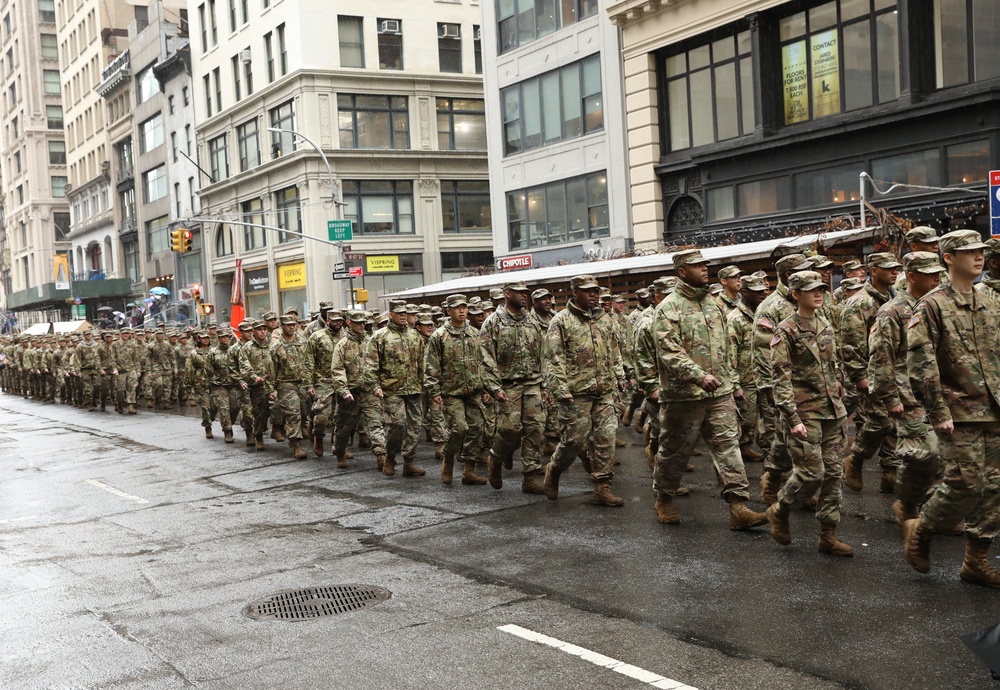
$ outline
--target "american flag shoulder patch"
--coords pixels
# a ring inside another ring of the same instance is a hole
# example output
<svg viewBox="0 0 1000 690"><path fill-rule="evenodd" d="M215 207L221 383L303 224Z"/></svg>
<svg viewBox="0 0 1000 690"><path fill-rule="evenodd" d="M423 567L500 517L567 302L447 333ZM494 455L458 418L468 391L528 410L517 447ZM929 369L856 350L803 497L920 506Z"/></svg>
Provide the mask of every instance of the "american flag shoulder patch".
<svg viewBox="0 0 1000 690"><path fill-rule="evenodd" d="M776 345L781 342L781 336L780 334L776 334L772 339L770 342L770 347L773 347L772 348Z"/></svg>
<svg viewBox="0 0 1000 690"><path fill-rule="evenodd" d="M774 330L775 324L769 319L765 317L762 317L759 322L760 326L768 330Z"/></svg>
<svg viewBox="0 0 1000 690"><path fill-rule="evenodd" d="M914 314L910 319L907 324L907 329L911 329L920 323L920 314Z"/></svg>

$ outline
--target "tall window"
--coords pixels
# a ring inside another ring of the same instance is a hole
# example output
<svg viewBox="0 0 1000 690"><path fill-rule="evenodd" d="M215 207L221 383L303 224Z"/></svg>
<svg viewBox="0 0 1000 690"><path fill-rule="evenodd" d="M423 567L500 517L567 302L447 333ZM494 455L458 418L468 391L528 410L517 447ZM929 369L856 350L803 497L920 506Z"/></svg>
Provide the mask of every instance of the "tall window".
<svg viewBox="0 0 1000 690"><path fill-rule="evenodd" d="M244 226L244 246L247 251L266 247L266 232L263 227L263 204L261 198L257 198L242 202L241 207L242 221L245 223L250 223L254 226Z"/></svg>
<svg viewBox="0 0 1000 690"><path fill-rule="evenodd" d="M140 126L140 140L141 152L146 154L164 143L164 132L162 115L158 112L155 116L143 122Z"/></svg>
<svg viewBox="0 0 1000 690"><path fill-rule="evenodd" d="M221 96L222 92L220 68L216 67L212 72L214 83L215 105L216 112L222 112L222 98Z"/></svg>
<svg viewBox="0 0 1000 690"><path fill-rule="evenodd" d="M260 150L257 119L255 118L237 127L238 149L240 160L240 171L247 171L260 165Z"/></svg>
<svg viewBox="0 0 1000 690"><path fill-rule="evenodd" d="M755 122L751 41L749 32L744 32L665 58L665 68L667 83L668 121L670 136L670 150L675 151L733 138L754 132Z"/></svg>
<svg viewBox="0 0 1000 690"><path fill-rule="evenodd" d="M44 94L57 95L61 94L60 81L60 72L57 70L49 70L47 69L43 71Z"/></svg>
<svg viewBox="0 0 1000 690"><path fill-rule="evenodd" d="M248 61L243 63L244 75L245 76L246 92L247 96L254 94L253 79L252 66L251 62ZM249 46L246 51L250 50Z"/></svg>
<svg viewBox="0 0 1000 690"><path fill-rule="evenodd" d="M205 96L206 110L207 116L211 117L213 113L212 90L210 73L203 76L203 83Z"/></svg>
<svg viewBox="0 0 1000 690"><path fill-rule="evenodd" d="M403 47L402 24L401 20L378 18L377 23L379 28L378 39L379 65L380 69L393 70L403 70Z"/></svg>
<svg viewBox="0 0 1000 690"><path fill-rule="evenodd" d="M483 72L482 52L481 27L477 25L473 27L473 40L474 50L475 70L476 74L482 74Z"/></svg>
<svg viewBox="0 0 1000 690"><path fill-rule="evenodd" d="M144 199L147 204L167 196L167 184L165 166L161 165L143 174Z"/></svg>
<svg viewBox="0 0 1000 690"><path fill-rule="evenodd" d="M242 98L241 79L241 67L238 55L231 58L231 64L233 77L234 93L234 98L235 102L239 102Z"/></svg>
<svg viewBox="0 0 1000 690"><path fill-rule="evenodd" d="M507 194L507 210L511 248L526 248L578 241L609 235L609 223L606 173L602 172L560 181Z"/></svg>
<svg viewBox="0 0 1000 690"><path fill-rule="evenodd" d="M63 119L63 111L61 106L46 105L47 129L62 130L64 126Z"/></svg>
<svg viewBox="0 0 1000 690"><path fill-rule="evenodd" d="M363 17L338 16L338 26L340 57L340 67L364 68Z"/></svg>
<svg viewBox="0 0 1000 690"><path fill-rule="evenodd" d="M147 252L149 257L158 252L166 251L170 248L169 241L169 225L170 221L169 216L165 215L149 221L145 222L147 239Z"/></svg>
<svg viewBox="0 0 1000 690"><path fill-rule="evenodd" d="M484 101L479 99L436 98L437 112L438 144L439 150L486 150L486 126Z"/></svg>
<svg viewBox="0 0 1000 690"><path fill-rule="evenodd" d="M281 76L288 74L288 66L287 49L285 33L285 25L282 24L277 27L278 46L280 71Z"/></svg>
<svg viewBox="0 0 1000 690"><path fill-rule="evenodd" d="M68 178L65 176L52 176L51 179L52 196L55 198L65 198L66 194L65 188L68 182Z"/></svg>
<svg viewBox="0 0 1000 690"><path fill-rule="evenodd" d="M411 181L373 181L344 181L342 190L343 200L345 204L345 217L354 221L354 230L365 235L393 235L414 233L413 208L413 186Z"/></svg>
<svg viewBox="0 0 1000 690"><path fill-rule="evenodd" d="M1000 5L990 0L934 0L935 51L937 86L943 88L993 78L1000 76Z"/></svg>
<svg viewBox="0 0 1000 690"><path fill-rule="evenodd" d="M216 0L208 0L208 6L210 27L211 45L215 47L218 43L218 29L216 9Z"/></svg>
<svg viewBox="0 0 1000 690"><path fill-rule="evenodd" d="M273 43L272 33L264 34L265 55L267 74L269 83L274 81L275 77Z"/></svg>
<svg viewBox="0 0 1000 690"><path fill-rule="evenodd" d="M409 125L407 101L406 97L338 94L338 103L340 139L341 148L402 149L409 148Z"/></svg>
<svg viewBox="0 0 1000 690"><path fill-rule="evenodd" d="M202 50L203 53L207 52L208 48L208 24L206 16L206 7L204 3L198 6L199 22L201 28Z"/></svg>
<svg viewBox="0 0 1000 690"><path fill-rule="evenodd" d="M439 66L440 71L446 73L462 73L462 54L461 25L453 23L438 23L438 44Z"/></svg>
<svg viewBox="0 0 1000 690"><path fill-rule="evenodd" d="M49 160L50 164L62 165L66 165L66 145L64 141L49 140L48 144Z"/></svg>
<svg viewBox="0 0 1000 690"><path fill-rule="evenodd" d="M224 134L209 141L209 151L211 166L211 173L213 178L216 182L227 179L229 174L227 134Z"/></svg>
<svg viewBox="0 0 1000 690"><path fill-rule="evenodd" d="M43 22L52 23L56 23L55 4L55 0L38 0L39 12L39 21Z"/></svg>
<svg viewBox="0 0 1000 690"><path fill-rule="evenodd" d="M221 224L217 227L215 242L215 252L217 257L233 255L235 251L232 230L230 226L226 224Z"/></svg>
<svg viewBox="0 0 1000 690"><path fill-rule="evenodd" d="M472 180L470 181L445 181L441 182L442 226L445 233L486 232L492 231L488 180Z"/></svg>
<svg viewBox="0 0 1000 690"><path fill-rule="evenodd" d="M781 43L784 92L784 124L793 124L894 100L899 94L899 50L898 17L894 0L835 0L782 19L779 24Z"/></svg>
<svg viewBox="0 0 1000 690"><path fill-rule="evenodd" d="M598 0L496 0L497 6L499 52L503 53L552 33L560 28L597 14L599 7Z"/></svg>
<svg viewBox="0 0 1000 690"><path fill-rule="evenodd" d="M294 131L294 118L292 106L292 101L288 101L270 110L271 127L289 131L271 132L272 159L296 151Z"/></svg>
<svg viewBox="0 0 1000 690"><path fill-rule="evenodd" d="M229 0L229 9L230 31L231 33L235 33L237 26L237 13L236 0Z"/></svg>
<svg viewBox="0 0 1000 690"><path fill-rule="evenodd" d="M132 283L136 283L139 278L139 252L138 241L134 239L122 242L123 260L126 275Z"/></svg>
<svg viewBox="0 0 1000 690"><path fill-rule="evenodd" d="M133 186L119 192L119 207L121 211L123 225L127 226L131 226L134 231L134 222L136 218L135 203L135 191ZM123 233L126 231L123 228Z"/></svg>
<svg viewBox="0 0 1000 690"><path fill-rule="evenodd" d="M57 36L54 34L46 34L44 33L40 35L41 43L41 57L48 59L58 59Z"/></svg>
<svg viewBox="0 0 1000 690"><path fill-rule="evenodd" d="M511 154L574 138L603 128L603 105L600 58L598 54L501 90L503 109L505 144L505 154Z"/></svg>
<svg viewBox="0 0 1000 690"><path fill-rule="evenodd" d="M55 238L57 242L67 241L71 222L69 213L65 212L56 212L52 214L55 233Z"/></svg>
<svg viewBox="0 0 1000 690"><path fill-rule="evenodd" d="M275 193L276 223L278 227L300 233L302 232L302 223L299 192L296 186L291 186ZM283 243L300 240L300 235L294 235L279 231L278 242Z"/></svg>

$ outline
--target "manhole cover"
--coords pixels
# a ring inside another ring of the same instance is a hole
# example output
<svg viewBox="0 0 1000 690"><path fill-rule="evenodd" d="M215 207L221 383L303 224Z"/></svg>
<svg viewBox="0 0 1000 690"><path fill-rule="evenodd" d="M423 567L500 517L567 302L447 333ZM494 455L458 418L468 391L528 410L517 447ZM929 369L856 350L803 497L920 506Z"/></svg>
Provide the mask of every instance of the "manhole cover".
<svg viewBox="0 0 1000 690"><path fill-rule="evenodd" d="M257 620L274 620L295 621L308 620L366 608L380 604L391 597L390 591L380 587L365 585L335 585L282 591L247 605L243 611L244 615Z"/></svg>

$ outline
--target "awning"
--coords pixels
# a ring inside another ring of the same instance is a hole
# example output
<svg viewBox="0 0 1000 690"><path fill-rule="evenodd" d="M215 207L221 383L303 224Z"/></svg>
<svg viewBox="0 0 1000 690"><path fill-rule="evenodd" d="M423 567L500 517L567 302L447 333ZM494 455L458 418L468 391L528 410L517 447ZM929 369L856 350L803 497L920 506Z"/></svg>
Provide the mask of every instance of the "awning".
<svg viewBox="0 0 1000 690"><path fill-rule="evenodd" d="M40 335L68 333L92 329L92 324L88 321L82 320L80 321L58 322L45 322L34 324L21 332L22 335Z"/></svg>
<svg viewBox="0 0 1000 690"><path fill-rule="evenodd" d="M384 299L409 299L432 295L481 291L500 286L512 279L523 279L528 285L567 281L575 275L586 274L602 277L657 270L668 270L673 268L672 259L674 253L659 253L647 255L599 261L464 277L383 295ZM778 238L748 243L702 248L702 254L713 264L771 258L782 248L792 249L805 248L818 242L823 247L870 238L879 234L880 228L869 227L863 230L859 228L836 231L820 235L815 234Z"/></svg>

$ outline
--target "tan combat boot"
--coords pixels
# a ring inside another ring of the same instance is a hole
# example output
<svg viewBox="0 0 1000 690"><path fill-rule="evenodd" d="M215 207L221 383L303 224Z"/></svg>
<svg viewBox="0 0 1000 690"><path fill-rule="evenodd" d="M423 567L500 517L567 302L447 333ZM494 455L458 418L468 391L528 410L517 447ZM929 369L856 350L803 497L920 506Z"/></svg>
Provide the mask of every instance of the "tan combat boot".
<svg viewBox="0 0 1000 690"><path fill-rule="evenodd" d="M434 443L435 457L437 461L443 461L444 457L444 443Z"/></svg>
<svg viewBox="0 0 1000 690"><path fill-rule="evenodd" d="M774 502L765 510L765 515L769 523L771 536L774 540L783 545L789 545L792 540L790 532L789 519L789 511L787 506L779 502Z"/></svg>
<svg viewBox="0 0 1000 690"><path fill-rule="evenodd" d="M749 443L740 447L741 454L745 462L753 462L755 463L763 461L765 456L761 453L755 450Z"/></svg>
<svg viewBox="0 0 1000 690"><path fill-rule="evenodd" d="M727 498L730 509L730 530L745 530L768 523L768 519L764 513L758 513L751 510L747 507L744 500L736 497Z"/></svg>
<svg viewBox="0 0 1000 690"><path fill-rule="evenodd" d="M454 455L443 449L442 454L441 477L442 484L451 485L453 480L454 460L455 460Z"/></svg>
<svg viewBox="0 0 1000 690"><path fill-rule="evenodd" d="M336 458L337 462L337 467L341 469L348 469L348 464L346 456L347 455L343 452L337 454Z"/></svg>
<svg viewBox="0 0 1000 690"><path fill-rule="evenodd" d="M349 460L354 458L354 456L351 450L349 449L345 449L345 458Z"/></svg>
<svg viewBox="0 0 1000 690"><path fill-rule="evenodd" d="M642 431L646 421L646 415L645 410L640 408L633 416L633 429L637 432Z"/></svg>
<svg viewBox="0 0 1000 690"><path fill-rule="evenodd" d="M377 471L383 472L386 458L386 453L376 453L376 459Z"/></svg>
<svg viewBox="0 0 1000 690"><path fill-rule="evenodd" d="M128 407L128 414L130 415L134 415L136 414L135 405L133 404L129 404Z"/></svg>
<svg viewBox="0 0 1000 690"><path fill-rule="evenodd" d="M324 444L324 435L318 434L313 435L313 445L312 449L315 456L318 457L323 457L325 451ZM338 456L338 462L340 457Z"/></svg>
<svg viewBox="0 0 1000 690"><path fill-rule="evenodd" d="M882 471L879 484L879 492L885 494L890 494L894 493L897 473L896 468L884 468Z"/></svg>
<svg viewBox="0 0 1000 690"><path fill-rule="evenodd" d="M395 476L395 455L391 454L385 454L382 469L383 474L388 477L392 477Z"/></svg>
<svg viewBox="0 0 1000 690"><path fill-rule="evenodd" d="M672 498L668 493L658 492L655 495L654 511L660 524L679 524L681 520L680 516L675 507Z"/></svg>
<svg viewBox="0 0 1000 690"><path fill-rule="evenodd" d="M233 433L232 429L225 429L224 432L224 442L229 444L233 443Z"/></svg>
<svg viewBox="0 0 1000 690"><path fill-rule="evenodd" d="M245 443L246 447L255 447L255 442L254 437L251 431L245 431L246 439Z"/></svg>
<svg viewBox="0 0 1000 690"><path fill-rule="evenodd" d="M986 560L987 553L991 543L966 535L965 556L961 568L960 577L964 582L981 585L993 588L1000 588L1000 573L990 565Z"/></svg>
<svg viewBox="0 0 1000 690"><path fill-rule="evenodd" d="M904 524L907 520L914 519L920 515L916 505L909 504L897 499L892 503L892 510L898 525L902 528Z"/></svg>
<svg viewBox="0 0 1000 690"><path fill-rule="evenodd" d="M765 469L761 475L761 500L767 507L777 502L777 498L780 482L780 477L775 475L775 473Z"/></svg>
<svg viewBox="0 0 1000 690"><path fill-rule="evenodd" d="M923 526L919 518L915 518L906 521L903 525L904 557L907 563L919 572L926 573L930 571L929 552L931 531Z"/></svg>
<svg viewBox="0 0 1000 690"><path fill-rule="evenodd" d="M417 477L425 475L425 470L422 468L414 464L414 457L404 457L404 461L402 471L402 477Z"/></svg>
<svg viewBox="0 0 1000 690"><path fill-rule="evenodd" d="M277 442L284 442L286 439L283 432L282 428L278 426L273 426L270 436Z"/></svg>
<svg viewBox="0 0 1000 690"><path fill-rule="evenodd" d="M212 439L214 438L211 427L206 427L205 430L205 438L208 439Z"/></svg>
<svg viewBox="0 0 1000 690"><path fill-rule="evenodd" d="M559 484L559 479L562 472L555 463L550 461L546 466L544 476L543 491L547 498L554 501L558 498Z"/></svg>
<svg viewBox="0 0 1000 690"><path fill-rule="evenodd" d="M475 460L471 460L465 459L463 465L463 472L461 480L463 485L484 485L488 482L485 478L475 473Z"/></svg>
<svg viewBox="0 0 1000 690"><path fill-rule="evenodd" d="M616 448L621 448L626 446L627 445L625 441L619 437L616 436L615 440L615 444Z"/></svg>
<svg viewBox="0 0 1000 690"><path fill-rule="evenodd" d="M853 454L849 454L845 459L843 464L844 476L844 484L853 491L860 492L863 490L862 467L861 461L855 458Z"/></svg>
<svg viewBox="0 0 1000 690"><path fill-rule="evenodd" d="M292 450L293 458L296 459L304 459L308 456L306 450L302 447L300 439L290 439L290 449Z"/></svg>
<svg viewBox="0 0 1000 690"><path fill-rule="evenodd" d="M622 426L627 427L631 426L633 414L633 410L630 406L625 408L620 421Z"/></svg>
<svg viewBox="0 0 1000 690"><path fill-rule="evenodd" d="M261 451L265 449L264 439L263 438L263 434L255 434L255 447L257 451Z"/></svg>
<svg viewBox="0 0 1000 690"><path fill-rule="evenodd" d="M838 539L835 533L836 526L829 524L823 524L821 528L818 544L818 551L821 553L843 557L852 557L854 554L853 548Z"/></svg>
<svg viewBox="0 0 1000 690"><path fill-rule="evenodd" d="M539 470L528 472L523 475L521 491L526 494L544 494L544 488L542 482L538 480L543 473Z"/></svg>
<svg viewBox="0 0 1000 690"><path fill-rule="evenodd" d="M487 468L487 474L489 483L493 488L498 490L502 488L503 484L502 473L502 465L500 460L496 458L492 450L487 455L488 459Z"/></svg>
<svg viewBox="0 0 1000 690"><path fill-rule="evenodd" d="M647 444L644 449L644 456L646 460L647 465L650 470L654 470L655 466L655 457L651 446Z"/></svg>
<svg viewBox="0 0 1000 690"><path fill-rule="evenodd" d="M591 501L594 505L613 507L622 507L625 503L624 499L612 493L611 488L611 479L596 481L594 492Z"/></svg>

